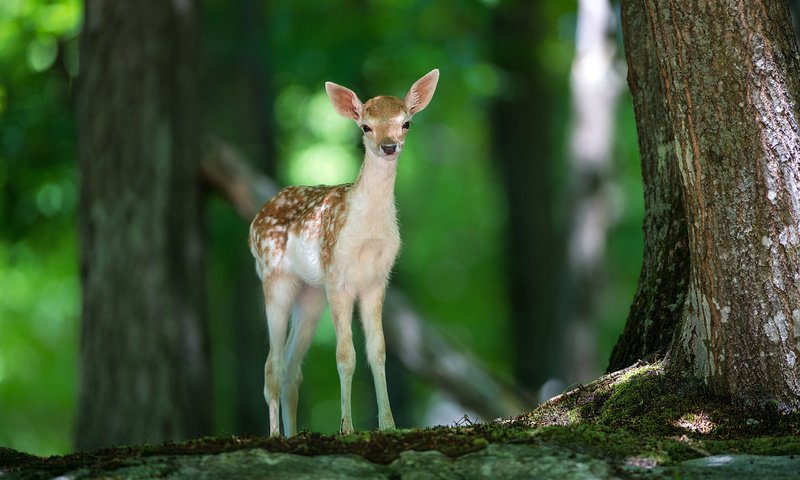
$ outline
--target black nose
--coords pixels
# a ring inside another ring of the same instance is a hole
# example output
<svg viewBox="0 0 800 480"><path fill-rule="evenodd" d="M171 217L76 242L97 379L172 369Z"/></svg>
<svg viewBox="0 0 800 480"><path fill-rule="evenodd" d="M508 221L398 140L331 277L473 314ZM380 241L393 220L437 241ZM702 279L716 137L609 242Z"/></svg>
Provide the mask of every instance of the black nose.
<svg viewBox="0 0 800 480"><path fill-rule="evenodd" d="M381 144L381 146L380 146L382 150L385 154L390 155L395 153L397 149L397 144L395 143L391 143L393 144Z"/></svg>

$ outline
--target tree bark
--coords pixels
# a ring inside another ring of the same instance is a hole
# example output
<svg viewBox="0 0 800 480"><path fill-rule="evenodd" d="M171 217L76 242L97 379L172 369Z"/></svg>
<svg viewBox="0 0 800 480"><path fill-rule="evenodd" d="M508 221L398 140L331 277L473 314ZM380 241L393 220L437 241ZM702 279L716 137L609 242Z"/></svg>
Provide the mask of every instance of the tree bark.
<svg viewBox="0 0 800 480"><path fill-rule="evenodd" d="M664 84L658 64L655 41L640 1L627 1L622 3L622 25L628 69L628 80L636 115L644 193L645 215L643 225L644 249L642 267L637 289L624 331L612 352L608 368L609 372L622 369L645 357L666 353L672 341L677 324L681 316L688 286L689 268L688 237L684 204L673 141L674 135L665 96Z"/></svg>
<svg viewBox="0 0 800 480"><path fill-rule="evenodd" d="M625 23L626 46L633 46L637 28L652 35L651 61L663 87L663 105L667 114L661 123L652 124L636 110L640 130L671 127L672 137L659 146L678 169L685 209L690 267L685 301L677 306L680 313L676 334L668 355L674 371L687 371L705 382L712 391L743 405L770 404L784 411L800 407L800 371L796 365L800 332L800 163L800 138L797 119L800 90L800 63L787 3L744 0L707 3L697 0L658 2L651 0L624 1ZM636 93L637 83L631 80L631 88Z"/></svg>
<svg viewBox="0 0 800 480"><path fill-rule="evenodd" d="M198 6L194 0L127 2L87 0L81 46L81 65L77 101L80 189L79 221L81 277L83 287L80 356L80 386L76 442L78 450L108 445L154 442L211 433L211 396L208 345L204 312L204 244L199 156L198 66L197 62Z"/></svg>

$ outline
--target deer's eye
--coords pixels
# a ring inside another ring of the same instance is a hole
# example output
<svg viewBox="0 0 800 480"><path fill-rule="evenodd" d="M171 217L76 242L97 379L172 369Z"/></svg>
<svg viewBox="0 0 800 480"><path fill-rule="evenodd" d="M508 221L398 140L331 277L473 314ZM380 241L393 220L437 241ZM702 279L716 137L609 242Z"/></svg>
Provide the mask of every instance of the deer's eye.
<svg viewBox="0 0 800 480"><path fill-rule="evenodd" d="M365 133L370 132L372 129L368 126L365 124L361 126L362 131Z"/></svg>
<svg viewBox="0 0 800 480"><path fill-rule="evenodd" d="M402 128L406 130L410 129L411 123L409 120L402 125Z"/></svg>

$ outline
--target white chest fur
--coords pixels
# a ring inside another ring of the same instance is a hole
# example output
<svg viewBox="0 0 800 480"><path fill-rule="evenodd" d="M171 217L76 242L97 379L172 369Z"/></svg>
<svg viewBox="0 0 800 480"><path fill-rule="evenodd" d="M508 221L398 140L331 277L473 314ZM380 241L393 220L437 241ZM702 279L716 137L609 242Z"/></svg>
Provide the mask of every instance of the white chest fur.
<svg viewBox="0 0 800 480"><path fill-rule="evenodd" d="M330 279L339 287L356 294L375 286L385 286L400 248L400 240L393 195L378 200L364 195L359 191L354 191L348 206L348 215L334 248L333 259L330 271Z"/></svg>

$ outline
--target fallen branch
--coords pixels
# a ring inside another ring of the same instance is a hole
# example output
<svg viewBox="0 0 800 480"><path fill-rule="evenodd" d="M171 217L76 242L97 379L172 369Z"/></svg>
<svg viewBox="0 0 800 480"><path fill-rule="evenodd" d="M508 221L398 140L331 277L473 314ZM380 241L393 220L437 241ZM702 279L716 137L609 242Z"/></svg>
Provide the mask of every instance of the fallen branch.
<svg viewBox="0 0 800 480"><path fill-rule="evenodd" d="M386 313L384 320L387 348L408 370L450 395L464 407L473 411L486 420L515 416L533 407L534 403L512 385L496 376L463 348L458 347L439 330L411 307L403 294L395 288L390 288L387 294ZM225 142L216 139L211 141L201 167L204 180L227 200L244 220L249 222L256 214L261 205L278 191L276 182L254 169L244 161L239 153Z"/></svg>

